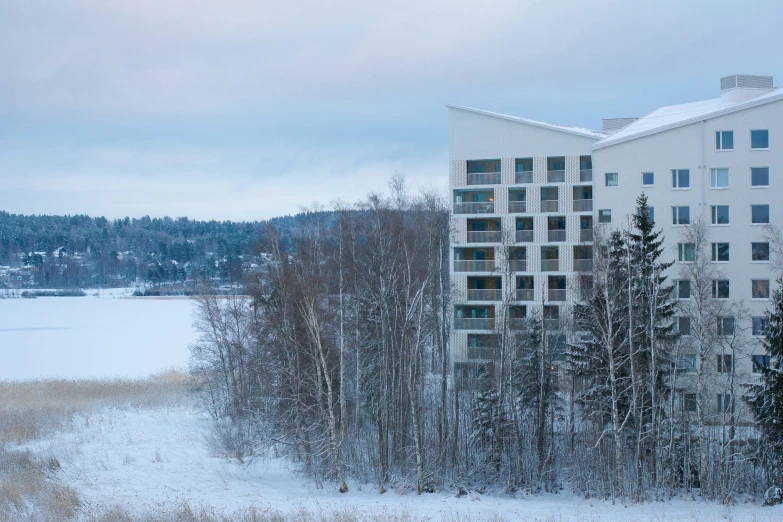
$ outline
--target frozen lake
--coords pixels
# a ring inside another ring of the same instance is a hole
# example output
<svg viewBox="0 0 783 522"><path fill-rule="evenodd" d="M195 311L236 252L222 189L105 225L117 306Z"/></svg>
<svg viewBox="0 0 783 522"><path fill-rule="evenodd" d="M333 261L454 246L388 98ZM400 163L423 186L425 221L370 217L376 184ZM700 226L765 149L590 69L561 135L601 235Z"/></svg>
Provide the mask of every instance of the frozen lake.
<svg viewBox="0 0 783 522"><path fill-rule="evenodd" d="M193 316L193 303L187 299L131 298L107 295L96 297L91 295L86 297L59 297L28 299L0 299L0 380L38 379L51 377L74 378L141 377L173 367L186 368L188 361L188 345L195 341L195 334L192 328Z"/></svg>

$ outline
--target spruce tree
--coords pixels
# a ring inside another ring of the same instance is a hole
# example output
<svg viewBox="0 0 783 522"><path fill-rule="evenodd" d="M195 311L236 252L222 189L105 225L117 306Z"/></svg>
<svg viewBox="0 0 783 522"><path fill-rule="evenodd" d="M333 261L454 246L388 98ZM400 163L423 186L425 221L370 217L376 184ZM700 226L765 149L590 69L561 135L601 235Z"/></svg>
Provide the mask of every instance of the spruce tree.
<svg viewBox="0 0 783 522"><path fill-rule="evenodd" d="M783 292L779 289L773 292L772 301L772 308L763 345L770 358L769 367L760 366L761 379L758 384L749 385L749 393L746 399L752 408L756 419L762 433L762 455L774 485L780 485L783 480ZM779 278L778 283L783 285L783 278Z"/></svg>

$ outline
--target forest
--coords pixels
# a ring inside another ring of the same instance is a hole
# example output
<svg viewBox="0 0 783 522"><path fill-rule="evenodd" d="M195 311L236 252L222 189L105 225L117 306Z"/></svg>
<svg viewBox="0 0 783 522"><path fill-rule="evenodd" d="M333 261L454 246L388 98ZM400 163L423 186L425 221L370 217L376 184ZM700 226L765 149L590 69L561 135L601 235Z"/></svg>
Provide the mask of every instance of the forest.
<svg viewBox="0 0 783 522"><path fill-rule="evenodd" d="M420 493L456 489L459 495L490 489L510 494L570 490L586 497L635 502L694 495L727 503L766 495L781 483L781 317L783 298L776 292L764 343L772 357L756 383L745 383L732 364L717 375L709 369L718 355L747 353L750 341L743 310L714 299L710 289L709 247L697 222L684 233L694 235L694 263L688 266L694 298L681 305L665 272L673 266L663 249L663 237L648 217L645 196L639 197L639 212L626 229L596 230L592 271L579 277L580 299L567 318L547 316L543 307L528 307L526 314L512 313L514 299L507 290L490 334L468 348L475 363L467 372L453 370L449 332L455 321L448 273L450 228L446 201L434 193L410 194L401 178L392 179L390 196L372 194L354 206L334 207L332 220L317 212L306 214L300 235L284 245L273 224L266 225L263 248L272 255L268 270L253 275L244 294L221 299L204 290L196 297L199 340L191 349L191 371L199 382L200 405L214 420L213 444L242 462L270 454L290 456L317 483L331 481L347 492L349 478L375 485L381 493L390 488L410 488ZM717 388L727 399L718 412L711 407ZM499 259L500 270L511 270L511 260ZM722 321L732 313L736 328Z"/></svg>

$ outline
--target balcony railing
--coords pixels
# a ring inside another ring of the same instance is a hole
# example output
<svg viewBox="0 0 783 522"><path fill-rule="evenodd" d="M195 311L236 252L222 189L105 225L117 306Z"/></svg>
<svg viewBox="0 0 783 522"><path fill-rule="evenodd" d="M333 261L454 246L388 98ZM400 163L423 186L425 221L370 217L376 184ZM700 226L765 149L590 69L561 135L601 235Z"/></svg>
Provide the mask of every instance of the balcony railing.
<svg viewBox="0 0 783 522"><path fill-rule="evenodd" d="M494 213L494 202L463 202L459 203L454 203L454 214L488 214Z"/></svg>
<svg viewBox="0 0 783 522"><path fill-rule="evenodd" d="M467 231L467 239L468 243L486 243L499 242L501 239L501 231Z"/></svg>
<svg viewBox="0 0 783 522"><path fill-rule="evenodd" d="M593 199L575 199L573 202L573 212L588 212L593 210Z"/></svg>
<svg viewBox="0 0 783 522"><path fill-rule="evenodd" d="M516 289L516 301L534 301L534 289Z"/></svg>
<svg viewBox="0 0 783 522"><path fill-rule="evenodd" d="M501 173L497 172L492 173L467 173L467 185L476 185L499 184L501 183Z"/></svg>
<svg viewBox="0 0 783 522"><path fill-rule="evenodd" d="M565 182L565 170L552 170L547 172L547 183Z"/></svg>
<svg viewBox="0 0 783 522"><path fill-rule="evenodd" d="M509 318L509 328L512 330L522 330L526 328L526 318Z"/></svg>
<svg viewBox="0 0 783 522"><path fill-rule="evenodd" d="M533 242L534 239L533 230L516 230L516 242Z"/></svg>
<svg viewBox="0 0 783 522"><path fill-rule="evenodd" d="M495 270L495 260L454 260L454 272L491 272Z"/></svg>
<svg viewBox="0 0 783 522"><path fill-rule="evenodd" d="M458 330L493 330L495 326L495 318L454 318L454 328Z"/></svg>
<svg viewBox="0 0 783 522"><path fill-rule="evenodd" d="M593 240L593 232L592 228L588 229L580 229L580 241L585 242L592 242Z"/></svg>
<svg viewBox="0 0 783 522"><path fill-rule="evenodd" d="M509 213L523 213L527 212L526 209L526 201L509 201Z"/></svg>
<svg viewBox="0 0 783 522"><path fill-rule="evenodd" d="M528 183L533 183L533 171L525 171L521 172L517 171L515 178L515 183L519 184Z"/></svg>
<svg viewBox="0 0 783 522"><path fill-rule="evenodd" d="M586 271L584 272L592 271L593 267L593 259L573 259L573 267L574 271Z"/></svg>
<svg viewBox="0 0 783 522"><path fill-rule="evenodd" d="M544 329L550 331L554 330L558 330L560 327L560 323L559 319L545 319L543 320L544 324Z"/></svg>
<svg viewBox="0 0 783 522"><path fill-rule="evenodd" d="M548 242L562 242L566 240L566 230L548 230Z"/></svg>
<svg viewBox="0 0 783 522"><path fill-rule="evenodd" d="M548 289L548 301L566 301L566 289Z"/></svg>
<svg viewBox="0 0 783 522"><path fill-rule="evenodd" d="M498 346L468 346L468 360L494 360L498 358L499 350Z"/></svg>
<svg viewBox="0 0 783 522"><path fill-rule="evenodd" d="M541 271L545 272L552 271L559 271L559 259L542 259L541 262Z"/></svg>
<svg viewBox="0 0 783 522"><path fill-rule="evenodd" d="M509 260L509 266L510 270L516 272L527 272L527 260Z"/></svg>
<svg viewBox="0 0 783 522"><path fill-rule="evenodd" d="M593 174L592 169L581 169L580 172L580 182L592 182L593 178Z"/></svg>
<svg viewBox="0 0 783 522"><path fill-rule="evenodd" d="M502 290L498 289L467 289L467 297L469 301L500 301L502 298Z"/></svg>
<svg viewBox="0 0 783 522"><path fill-rule="evenodd" d="M558 200L541 200L541 212L558 212Z"/></svg>

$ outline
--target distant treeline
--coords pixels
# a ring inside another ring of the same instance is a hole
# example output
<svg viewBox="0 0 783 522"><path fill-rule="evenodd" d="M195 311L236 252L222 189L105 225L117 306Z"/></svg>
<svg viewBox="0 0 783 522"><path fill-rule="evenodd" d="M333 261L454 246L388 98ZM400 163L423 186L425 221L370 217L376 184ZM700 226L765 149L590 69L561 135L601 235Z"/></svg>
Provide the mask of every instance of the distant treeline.
<svg viewBox="0 0 783 522"><path fill-rule="evenodd" d="M84 215L61 216L39 215L21 215L0 211L0 266L10 267L0 279L0 287L32 287L67 288L93 286L125 286L143 283L155 285L186 282L201 278L223 281L238 281L251 265L263 262L264 245L269 225L273 226L282 244L287 244L300 232L305 214L289 215L265 221L240 222L224 221L201 221L184 218L137 218L109 219ZM325 220L332 219L332 212L323 212Z"/></svg>

